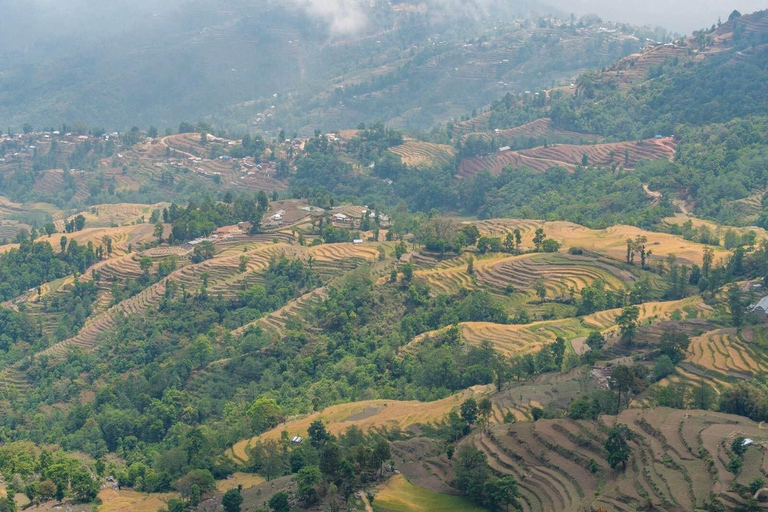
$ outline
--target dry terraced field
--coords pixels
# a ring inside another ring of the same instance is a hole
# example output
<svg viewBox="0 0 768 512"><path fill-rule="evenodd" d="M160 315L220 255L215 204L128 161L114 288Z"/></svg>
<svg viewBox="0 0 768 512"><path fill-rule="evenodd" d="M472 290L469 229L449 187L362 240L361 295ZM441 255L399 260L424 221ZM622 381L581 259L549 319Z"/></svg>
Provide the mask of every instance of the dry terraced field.
<svg viewBox="0 0 768 512"><path fill-rule="evenodd" d="M765 432L755 423L742 417L702 411L687 411L659 408L650 410L632 409L623 412L617 417L603 417L602 422L575 421L562 419L491 426L488 432L478 431L467 440L486 454L490 465L497 473L515 475L522 495L518 503L525 512L574 511L601 506L608 510L630 512L650 502L655 508L669 510L691 510L702 507L715 494L728 506L743 504L745 500L729 490L735 476L724 466L730 456L725 448L736 435L750 436L757 441L757 446L749 448L744 458L752 462L739 477L740 481L749 481L760 475L768 462L768 453L762 445L766 438ZM625 423L636 435L630 443L631 457L626 470L614 472L606 464L603 443L607 430L614 423ZM598 468L594 474L587 470L590 460L595 460ZM715 462L710 471L706 460L711 457Z"/></svg>
<svg viewBox="0 0 768 512"><path fill-rule="evenodd" d="M449 145L437 144L414 140L406 140L404 144L390 148L389 150L401 157L403 163L409 166L430 166L441 167L451 163L456 153L456 149Z"/></svg>
<svg viewBox="0 0 768 512"><path fill-rule="evenodd" d="M482 171L486 171L498 176L506 167L527 167L538 172L543 172L550 168L559 166L571 170L581 164L583 155L588 155L588 165L607 167L614 165L618 167L635 168L641 160L673 159L675 152L675 143L673 139L651 139L633 142L610 143L586 145L560 144L519 151L500 151L493 154L463 159L459 167L458 176L464 178L470 177Z"/></svg>

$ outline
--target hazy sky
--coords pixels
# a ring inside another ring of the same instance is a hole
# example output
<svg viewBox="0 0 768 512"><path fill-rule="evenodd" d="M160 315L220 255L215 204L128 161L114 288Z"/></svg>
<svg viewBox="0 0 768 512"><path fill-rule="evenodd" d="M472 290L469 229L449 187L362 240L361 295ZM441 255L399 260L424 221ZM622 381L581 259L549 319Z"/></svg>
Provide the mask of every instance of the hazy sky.
<svg viewBox="0 0 768 512"><path fill-rule="evenodd" d="M150 13L166 11L189 1L204 5L206 1L196 0L0 0L0 48L27 44L41 36L77 33L84 35L100 36L130 29L133 23ZM628 23L658 25L673 31L688 34L697 29L709 26L720 17L725 20L734 8L744 13L768 8L768 0L538 0L566 13L574 12L578 15L593 13L604 19ZM280 1L299 8L328 22L332 33L350 33L365 26L365 6L368 0L245 0L256 3ZM495 13L499 2L509 2L505 5L526 5L537 0L422 0L432 8L455 14L460 17L476 12ZM223 2L226 6L226 0L206 0L210 3Z"/></svg>
<svg viewBox="0 0 768 512"><path fill-rule="evenodd" d="M743 14L768 8L768 0L543 0L566 12L573 12L579 15L594 13L607 20L643 25L648 24L661 26L675 32L689 34L694 30L711 26L720 16L724 22L735 8Z"/></svg>

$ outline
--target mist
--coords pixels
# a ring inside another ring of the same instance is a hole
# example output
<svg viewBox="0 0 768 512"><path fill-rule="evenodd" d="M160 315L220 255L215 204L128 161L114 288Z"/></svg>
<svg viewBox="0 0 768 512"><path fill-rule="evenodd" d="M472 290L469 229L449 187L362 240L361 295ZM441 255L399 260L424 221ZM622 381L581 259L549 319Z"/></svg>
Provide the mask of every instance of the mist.
<svg viewBox="0 0 768 512"><path fill-rule="evenodd" d="M0 49L11 50L24 47L37 42L63 37L96 38L125 33L147 16L169 12L181 5L183 0L36 0L0 0Z"/></svg>
<svg viewBox="0 0 768 512"><path fill-rule="evenodd" d="M676 33L688 35L696 30L709 27L720 19L724 22L735 8L744 14L768 8L768 0L647 0L641 3L634 0L542 0L538 2L522 0L423 0L430 11L459 20L463 18L493 17L510 7L525 12L528 8L543 14L552 12L573 13L579 16L595 14L606 20L638 25L659 26ZM302 9L309 15L318 17L329 23L331 35L347 35L359 32L366 27L365 5L369 3L362 0L286 0L289 4Z"/></svg>
<svg viewBox="0 0 768 512"><path fill-rule="evenodd" d="M720 19L725 22L734 8L744 14L768 8L768 0L646 0L639 2L632 0L545 0L554 7L579 16L587 14L596 14L605 20L641 25L660 26L674 32L689 35L695 30L709 27Z"/></svg>

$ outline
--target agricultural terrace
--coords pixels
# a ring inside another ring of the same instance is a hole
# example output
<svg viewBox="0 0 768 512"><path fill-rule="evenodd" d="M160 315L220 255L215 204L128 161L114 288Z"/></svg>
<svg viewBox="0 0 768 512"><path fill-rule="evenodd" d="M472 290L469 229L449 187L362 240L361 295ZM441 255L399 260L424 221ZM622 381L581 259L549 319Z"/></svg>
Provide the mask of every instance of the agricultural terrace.
<svg viewBox="0 0 768 512"><path fill-rule="evenodd" d="M86 226L91 228L98 227L108 227L147 222L154 210L163 210L163 208L170 206L170 203L158 203L153 205L126 203L120 203L116 204L108 204L92 206L86 210L78 213L84 216L86 222ZM64 232L64 223L71 220L78 214L74 214L64 219L59 219L54 221L57 231Z"/></svg>
<svg viewBox="0 0 768 512"><path fill-rule="evenodd" d="M582 164L584 155L587 156L588 165L606 167L615 166L633 170L641 160L671 160L675 153L675 141L669 138L630 142L595 144L588 145L560 144L518 151L499 151L493 154L463 159L459 167L458 176L463 178L470 177L482 171L487 171L494 175L499 175L507 167L528 167L535 171L542 172L550 168L559 166L571 170Z"/></svg>
<svg viewBox="0 0 768 512"><path fill-rule="evenodd" d="M74 240L81 245L86 245L90 241L95 246L103 245L104 236L108 236L112 239L113 255L118 256L125 254L130 244L135 249L141 244L155 241L156 239L153 234L154 226L149 224L139 224L117 227L87 227L83 230L71 233L55 233L49 237L45 236L39 237L37 241L47 240L55 250L59 250L59 241L62 236L66 236L68 241ZM18 248L18 244L8 244L0 246L0 253L8 251L12 248Z"/></svg>
<svg viewBox="0 0 768 512"><path fill-rule="evenodd" d="M476 257L474 264L474 275L467 274L467 257L451 259L430 269L419 270L414 274L427 282L435 293L454 294L463 288L472 289L478 286L486 286L498 293L503 293L508 285L514 286L515 290L530 290L534 283L541 282L546 288L548 298L563 297L601 280L609 289L624 289L624 284L633 282L638 279L634 274L608 262L597 261L592 258L562 254L528 254L513 256L496 253Z"/></svg>
<svg viewBox="0 0 768 512"><path fill-rule="evenodd" d="M597 422L557 419L492 426L488 431L479 431L466 440L485 453L492 468L498 473L512 475L517 479L521 495L520 503L525 511L542 512L549 510L576 511L600 506L608 510L629 512L651 503L655 508L689 510L700 508L716 493L728 506L742 505L743 499L729 489L736 478L725 466L731 455L726 448L737 435L751 436L760 446L766 441L766 432L755 423L743 417L705 411L689 411L657 408L652 410L628 409L617 417L603 417L606 427ZM615 423L626 424L635 435L629 443L631 455L625 470L616 472L608 466L603 445L607 428ZM768 462L765 448L755 445L747 450L744 467L738 478L739 483L748 482L761 475L760 468ZM593 459L596 463L595 472L587 470ZM715 462L710 470L707 460L711 458Z"/></svg>
<svg viewBox="0 0 768 512"><path fill-rule="evenodd" d="M410 166L417 166L440 167L451 163L456 153L455 147L442 144L437 144L408 139L401 145L392 147L389 150L401 157L403 164Z"/></svg>
<svg viewBox="0 0 768 512"><path fill-rule="evenodd" d="M114 315L120 312L128 315L141 314L157 304L163 296L170 280L189 290L197 290L202 286L204 276L208 283L208 292L213 295L221 294L225 298L233 297L244 281L250 284L259 283L271 260L282 255L307 261L311 256L314 260L313 267L317 273L326 279L334 278L366 262L378 259L379 252L373 244L356 245L350 243L332 244L310 247L268 243L254 245L249 251L223 255L197 264L183 266L161 281L150 286L134 296L121 302L100 314L92 315L77 335L53 345L38 353L54 359L62 359L70 347L75 346L91 351L103 333L115 327ZM15 367L7 367L0 372L0 390L9 383L20 390L28 386L22 372ZM118 261L133 268L138 263L130 257ZM240 271L240 256L247 258L245 273ZM151 225L139 225L132 228L149 228L151 233ZM112 230L129 228L111 228Z"/></svg>
<svg viewBox="0 0 768 512"><path fill-rule="evenodd" d="M651 261L664 258L671 254L675 255L682 264L701 264L704 248L709 246L714 252L716 261L730 253L722 247L706 245L688 241L679 236L648 231L632 226L618 225L603 229L592 229L570 222L503 219L491 219L475 223L482 235L502 237L518 228L522 233L522 249L534 249L533 238L537 228L542 226L547 237L557 240L563 248L577 247L589 251L599 253L623 262L626 258L626 240L630 238L634 239L640 235L648 239L646 246L652 252Z"/></svg>
<svg viewBox="0 0 768 512"><path fill-rule="evenodd" d="M485 341L490 342L493 348L508 356L521 355L538 351L543 346L551 342L558 336L568 341L576 340L596 330L606 333L618 330L615 319L621 312L621 308L594 313L580 318L569 318L536 322L529 324L501 324L486 322L463 322L458 324L461 336L467 344L479 345ZM713 310L698 296L675 301L645 303L639 306L640 311L638 322L642 325L648 325L662 321L687 318L706 318ZM412 353L418 343L422 342L425 338L434 336L445 331L448 327L419 335L400 349L400 355ZM578 347L572 346L572 350L582 350L580 342Z"/></svg>
<svg viewBox="0 0 768 512"><path fill-rule="evenodd" d="M469 397L482 395L491 391L489 386L476 386L437 401L429 402L386 400L370 400L332 406L307 416L289 421L262 434L253 438L241 441L233 446L231 454L236 459L244 461L248 459L247 448L257 441L280 438L282 432L286 431L290 435L306 436L309 425L316 420L321 420L330 433L339 434L354 425L365 431L390 425L396 425L403 430L413 425L431 423L441 420L445 415Z"/></svg>
<svg viewBox="0 0 768 512"><path fill-rule="evenodd" d="M706 227L719 238L722 239L725 232L731 230L741 236L753 231L756 234L757 240L768 239L768 231L762 228L756 226L746 227L726 226L702 219L695 218L678 212L675 216L664 218L664 222L668 224L681 226L687 222L690 221L693 228Z"/></svg>
<svg viewBox="0 0 768 512"><path fill-rule="evenodd" d="M525 138L555 140L566 141L578 144L586 144L602 141L602 136L589 134L556 129L552 125L551 119L547 118L541 118L514 128L491 131L474 132L462 136L462 140L472 137L481 138L486 140L495 139L510 139Z"/></svg>

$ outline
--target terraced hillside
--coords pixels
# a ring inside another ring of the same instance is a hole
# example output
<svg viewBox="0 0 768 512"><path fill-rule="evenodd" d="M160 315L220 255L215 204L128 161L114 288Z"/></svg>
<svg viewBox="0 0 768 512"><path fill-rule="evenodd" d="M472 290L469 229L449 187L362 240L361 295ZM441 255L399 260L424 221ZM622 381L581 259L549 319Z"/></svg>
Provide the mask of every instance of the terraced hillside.
<svg viewBox="0 0 768 512"><path fill-rule="evenodd" d="M141 314L156 306L165 292L169 282L173 281L177 286L190 291L199 290L205 279L208 292L213 296L234 297L244 281L250 284L258 283L271 260L281 255L308 260L312 257L315 270L326 279L334 278L368 261L375 261L380 253L372 245L332 244L308 248L283 243L275 244L270 241L251 242L251 250L214 258L197 264L183 266L159 282L150 286L134 296L90 317L77 335L53 345L37 354L56 360L64 358L70 347L79 347L86 350L92 350L100 340L102 335L116 326L115 315L120 314L132 315ZM103 262L95 269L118 282L140 273L137 260L128 255L120 258ZM23 375L18 368L10 366L0 372L0 388L9 383L14 384L17 389L24 389L25 385ZM303 304L300 299L262 321L281 329L279 318L297 309ZM96 311L108 305L111 297L106 290L102 290ZM160 248L148 251L149 256L166 257L169 251ZM246 272L240 272L241 256L247 257ZM103 279L104 284L112 286L112 279ZM322 296L322 290L317 290L318 295ZM153 226L140 225L149 228Z"/></svg>
<svg viewBox="0 0 768 512"><path fill-rule="evenodd" d="M457 175L463 178L470 177L480 172L486 171L498 176L506 167L527 167L539 173L558 166L571 170L582 164L583 155L587 155L588 165L604 167L614 166L632 169L642 160L672 159L675 153L675 143L673 139L666 138L662 139L650 139L641 141L584 145L560 144L519 151L500 151L496 153L462 160Z"/></svg>
<svg viewBox="0 0 768 512"><path fill-rule="evenodd" d="M471 137L487 140L493 139L502 140L508 140L528 138L529 139L546 139L549 143L576 144L586 144L600 142L602 137L595 135L562 130L553 127L551 119L547 118L542 118L513 128L474 132L468 133L462 136L462 142Z"/></svg>
<svg viewBox="0 0 768 512"><path fill-rule="evenodd" d="M497 425L472 435L467 441L485 453L492 469L501 474L513 475L517 479L521 495L518 502L523 511L542 512L549 510L576 511L592 507L627 512L648 506L665 510L692 510L704 507L705 503L716 500L729 507L743 505L746 500L730 488L733 482L748 482L761 475L761 468L766 463L765 434L756 423L742 417L702 411L686 411L658 408L647 411L632 409L623 412L617 417L603 417L599 422L552 420ZM626 424L635 435L630 442L631 455L625 470L614 471L608 467L603 444L608 428L617 423ZM758 444L746 450L744 468L737 478L725 466L731 455L728 447L737 434L754 438ZM591 460L596 463L595 473L588 471Z"/></svg>
<svg viewBox="0 0 768 512"><path fill-rule="evenodd" d="M61 218L54 221L57 231L64 232L64 223L70 221L78 214L85 216L86 226L91 227L110 227L136 223L148 222L151 215L154 210L162 210L170 205L170 203L159 203L151 205L128 203L117 203L91 206L86 210L71 215L65 219Z"/></svg>
<svg viewBox="0 0 768 512"><path fill-rule="evenodd" d="M566 297L575 293L599 280L610 289L623 290L625 286L637 280L637 276L631 272L610 261L597 261L593 258L558 254L526 254L518 256L512 256L501 254L478 256L474 261L474 275L467 274L468 257L449 259L431 267L419 270L414 274L427 282L435 293L454 294L463 288L468 289L486 287L498 294L505 293L510 285L517 291L521 291L533 295L533 284L543 283L550 299Z"/></svg>
<svg viewBox="0 0 768 512"><path fill-rule="evenodd" d="M580 318L567 318L555 320L540 321L528 324L501 324L486 322L462 322L457 325L463 340L469 344L478 346L487 341L497 350L506 355L513 356L536 352L544 345L551 342L557 337L563 337L571 346L571 350L577 350L583 343L583 337L596 330L608 335L617 331L616 317L621 314L621 308L597 312ZM702 301L701 297L696 296L677 301L650 302L640 305L638 321L642 325L648 325L673 319L692 318L707 318L713 314L713 309ZM412 353L418 344L446 329L420 334L401 349L400 355Z"/></svg>
<svg viewBox="0 0 768 512"><path fill-rule="evenodd" d="M401 157L404 164L411 166L430 166L439 167L450 164L455 156L456 150L451 146L414 140L406 140L404 144L390 148L389 150Z"/></svg>
<svg viewBox="0 0 768 512"><path fill-rule="evenodd" d="M563 248L576 247L599 253L618 261L626 260L626 240L630 238L634 239L639 235L647 238L647 248L652 251L651 261L673 254L677 257L679 262L687 264L695 263L701 265L705 245L685 240L678 236L648 231L632 226L617 225L604 229L591 229L569 222L502 219L492 219L475 223L482 234L495 237L503 237L517 229L521 230L522 242L521 247L528 250L533 248L532 240L536 229L541 226L548 237L557 240ZM720 246L709 246L713 250L716 261L726 256L728 252Z"/></svg>
<svg viewBox="0 0 768 512"><path fill-rule="evenodd" d="M691 387L707 384L718 393L739 383L748 382L756 378L761 380L768 370L768 361L765 356L765 336L763 330L759 327L748 327L740 331L730 328L710 330L692 338L684 360L675 370L673 374L659 382L659 386L665 386L669 384L681 384Z"/></svg>
<svg viewBox="0 0 768 512"><path fill-rule="evenodd" d="M241 441L233 446L230 455L240 460L248 460L246 449L255 442L271 439L279 439L283 431L287 432L291 437L297 435L306 436L309 424L318 419L322 420L330 433L339 433L354 425L365 431L372 429L395 425L405 430L411 425L435 422L441 419L452 409L459 406L469 396L481 396L490 390L486 387L475 387L437 401L428 402L386 400L377 400L365 401L328 407L322 411L300 418L292 419L279 426L251 439Z"/></svg>

